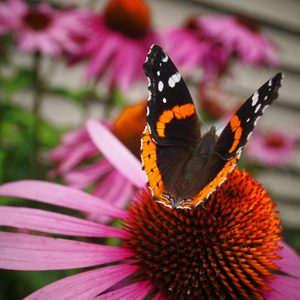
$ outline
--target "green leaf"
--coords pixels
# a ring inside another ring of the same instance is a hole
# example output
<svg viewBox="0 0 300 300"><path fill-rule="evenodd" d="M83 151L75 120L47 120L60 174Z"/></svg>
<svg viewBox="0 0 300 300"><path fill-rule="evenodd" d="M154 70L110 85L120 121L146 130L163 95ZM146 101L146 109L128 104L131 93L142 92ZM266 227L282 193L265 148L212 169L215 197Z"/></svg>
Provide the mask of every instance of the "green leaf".
<svg viewBox="0 0 300 300"><path fill-rule="evenodd" d="M2 79L3 83L2 82L4 93L6 97L10 97L20 90L31 86L32 84L33 74L32 70L26 69L20 69L16 71L16 73L10 78L8 78Z"/></svg>

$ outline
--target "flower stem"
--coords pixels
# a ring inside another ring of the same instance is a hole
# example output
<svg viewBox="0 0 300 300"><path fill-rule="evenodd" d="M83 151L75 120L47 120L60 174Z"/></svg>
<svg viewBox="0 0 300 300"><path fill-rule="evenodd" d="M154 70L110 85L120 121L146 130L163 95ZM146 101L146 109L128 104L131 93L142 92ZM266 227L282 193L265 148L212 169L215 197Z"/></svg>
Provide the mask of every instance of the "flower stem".
<svg viewBox="0 0 300 300"><path fill-rule="evenodd" d="M38 177L40 172L40 166L38 157L40 148L40 140L41 118L40 113L43 97L43 84L41 76L41 56L40 52L36 52L33 57L33 101L32 112L34 116L33 123L32 133L33 143L32 164L34 176Z"/></svg>
<svg viewBox="0 0 300 300"><path fill-rule="evenodd" d="M117 94L117 89L114 85L114 87L112 87L110 93L106 102L106 104L104 110L105 117L110 117L112 110L114 107L116 103Z"/></svg>

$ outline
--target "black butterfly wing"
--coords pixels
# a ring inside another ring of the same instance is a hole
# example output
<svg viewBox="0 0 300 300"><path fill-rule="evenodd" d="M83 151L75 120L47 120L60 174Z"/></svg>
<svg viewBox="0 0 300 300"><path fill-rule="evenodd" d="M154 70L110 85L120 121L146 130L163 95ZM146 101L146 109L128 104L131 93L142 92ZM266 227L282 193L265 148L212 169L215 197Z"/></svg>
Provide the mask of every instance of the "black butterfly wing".
<svg viewBox="0 0 300 300"><path fill-rule="evenodd" d="M149 94L147 110L147 123L151 131L151 136L156 143L163 145L175 145L190 144L195 145L199 139L200 135L200 126L192 99L185 83L171 59L168 56L159 46L153 45L148 54L143 67L149 82Z"/></svg>
<svg viewBox="0 0 300 300"><path fill-rule="evenodd" d="M148 184L156 200L170 207L170 198L164 196L166 195L175 194L175 189L185 164L191 156L200 138L200 127L193 102L185 83L171 59L168 56L159 46L153 45L148 54L144 66L144 70L149 82L149 96L147 106L147 122L141 142L141 155L143 166L148 178Z"/></svg>
<svg viewBox="0 0 300 300"><path fill-rule="evenodd" d="M236 165L238 161L243 148L250 136L256 125L257 120L261 117L264 111L278 96L278 90L281 85L281 81L283 77L283 73L278 73L257 90L240 108L234 115L226 126L218 139L214 149L215 156L210 171L210 179L207 183L192 200L192 201L179 203L182 208L186 208L195 207L208 198L211 193L226 180L227 176Z"/></svg>
<svg viewBox="0 0 300 300"><path fill-rule="evenodd" d="M224 160L229 160L236 156L236 154L241 152L256 125L257 121L262 115L265 110L278 96L278 89L280 88L283 75L282 73L278 73L258 89L239 109L231 119L222 132L218 140L214 151L219 154Z"/></svg>

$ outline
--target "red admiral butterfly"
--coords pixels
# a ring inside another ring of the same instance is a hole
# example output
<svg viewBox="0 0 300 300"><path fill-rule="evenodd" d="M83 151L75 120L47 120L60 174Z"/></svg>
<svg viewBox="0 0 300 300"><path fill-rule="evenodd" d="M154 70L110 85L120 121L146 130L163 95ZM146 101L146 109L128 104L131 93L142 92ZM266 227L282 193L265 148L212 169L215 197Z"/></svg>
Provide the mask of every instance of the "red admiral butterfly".
<svg viewBox="0 0 300 300"><path fill-rule="evenodd" d="M214 126L201 137L200 132L200 126L192 99L184 81L170 58L158 45L152 45L143 67L149 82L149 95L147 109L147 122L141 142L141 155L143 166L148 178L148 184L156 201L172 208L191 208L197 206L210 196L212 192L225 181L228 175L236 165L243 149L253 130L257 121L266 109L278 96L278 90L281 84L282 73L277 74L257 90L239 109L234 115L218 138Z"/></svg>

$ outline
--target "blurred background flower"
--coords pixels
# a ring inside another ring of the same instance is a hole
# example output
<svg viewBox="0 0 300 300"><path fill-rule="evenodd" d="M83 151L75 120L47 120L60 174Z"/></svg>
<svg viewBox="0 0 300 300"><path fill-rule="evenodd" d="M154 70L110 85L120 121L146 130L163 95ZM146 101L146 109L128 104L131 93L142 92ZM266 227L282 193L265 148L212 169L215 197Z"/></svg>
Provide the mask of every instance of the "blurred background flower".
<svg viewBox="0 0 300 300"><path fill-rule="evenodd" d="M202 31L205 37L213 43L220 46L228 56L236 59L240 62L255 65L277 65L278 61L278 55L276 46L270 39L261 32L260 27L257 22L246 16L237 16L233 17L229 16L203 16L196 20L198 28Z"/></svg>
<svg viewBox="0 0 300 300"><path fill-rule="evenodd" d="M134 186L110 163L105 156L101 157L98 150L87 131L88 130L84 127L67 133L62 137L61 145L50 151L48 156L50 160L56 164L56 168L49 172L50 178L61 176L64 182L69 186L80 189L86 189L96 196L118 207L124 208L128 203L129 198L135 190ZM106 121L98 121L100 126L104 126L110 130L131 152L138 159L140 159L140 139L146 123L146 103L144 101L137 104L129 106L121 112L114 122ZM99 218L99 214L97 212L89 217L94 219Z"/></svg>
<svg viewBox="0 0 300 300"><path fill-rule="evenodd" d="M105 78L110 89L115 88L120 88L125 91L134 83L140 80L145 80L141 66L150 47L154 42L158 42L157 35L153 29L150 10L146 2L142 0L134 0L130 1L122 0L114 0L107 3L103 11L91 14L86 16L85 25L89 30L88 34L81 47L80 51L71 59L72 63L80 61L84 59L87 60L86 71L86 78L98 81L103 78Z"/></svg>
<svg viewBox="0 0 300 300"><path fill-rule="evenodd" d="M245 157L251 161L256 162L264 166L269 167L285 167L288 163L292 164L296 149L296 137L291 134L293 133L288 133L274 129L270 129L262 132L257 129L253 134L249 142L245 148Z"/></svg>
<svg viewBox="0 0 300 300"><path fill-rule="evenodd" d="M66 52L73 53L79 46L73 38L75 31L81 32L82 29L78 11L66 10L55 10L47 3L40 3L33 7L24 1L22 0L8 0L7 3L1 3L0 12L0 31L5 32L10 32L16 37L18 46L24 51L39 52L44 54L57 56Z"/></svg>
<svg viewBox="0 0 300 300"><path fill-rule="evenodd" d="M213 16L200 16L188 19L183 26L170 29L163 33L164 40L167 49L177 65L182 67L183 71L187 70L190 72L200 68L204 72L202 81L210 81L225 75L230 72L229 68L234 60L241 63L245 63L253 65L270 65L275 66L278 62L278 54L277 49L274 44L259 29L259 25L253 20L247 17Z"/></svg>

